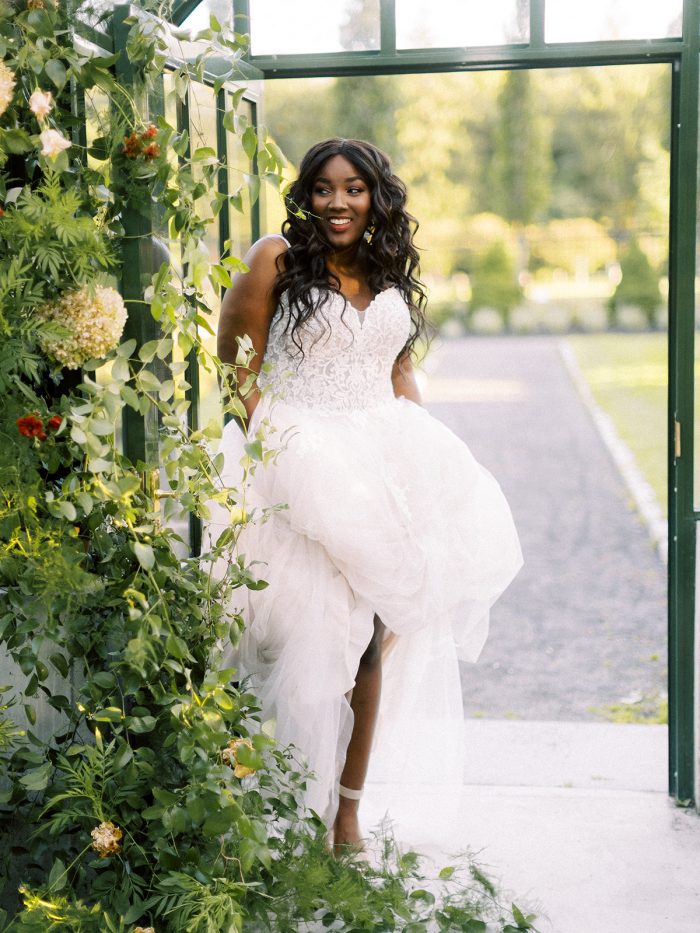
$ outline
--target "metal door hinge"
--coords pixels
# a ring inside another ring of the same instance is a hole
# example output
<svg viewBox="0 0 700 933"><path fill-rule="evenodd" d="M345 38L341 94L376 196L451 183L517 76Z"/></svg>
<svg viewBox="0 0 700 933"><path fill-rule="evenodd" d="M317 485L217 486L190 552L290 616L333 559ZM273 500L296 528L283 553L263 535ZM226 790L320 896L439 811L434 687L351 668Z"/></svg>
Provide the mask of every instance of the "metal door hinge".
<svg viewBox="0 0 700 933"><path fill-rule="evenodd" d="M681 423L674 416L674 459L678 460L681 456Z"/></svg>

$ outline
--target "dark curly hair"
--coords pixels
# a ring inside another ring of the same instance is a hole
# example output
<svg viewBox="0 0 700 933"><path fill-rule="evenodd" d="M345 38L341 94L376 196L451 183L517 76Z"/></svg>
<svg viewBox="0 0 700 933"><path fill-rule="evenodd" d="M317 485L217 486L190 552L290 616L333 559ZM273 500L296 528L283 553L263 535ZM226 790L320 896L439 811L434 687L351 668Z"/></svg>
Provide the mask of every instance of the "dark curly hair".
<svg viewBox="0 0 700 933"><path fill-rule="evenodd" d="M331 244L311 211L311 198L314 184L324 164L334 156L342 155L353 165L368 186L372 203L371 215L375 228L370 246L362 239L358 246L358 258L366 273L369 288L375 295L392 286L398 288L409 308L412 322L409 338L400 355L412 351L418 338L426 333L425 311L426 293L419 279L419 253L412 242L418 223L406 210L406 186L392 171L389 159L383 152L369 142L353 139L331 138L315 144L303 157L297 180L292 183L286 195L287 218L281 228L291 247L280 258L280 272L276 285L277 299L285 292L289 308L288 331L303 356L298 330L313 314L323 314L323 307L332 292L340 293L340 280L326 268L326 260L332 250Z"/></svg>

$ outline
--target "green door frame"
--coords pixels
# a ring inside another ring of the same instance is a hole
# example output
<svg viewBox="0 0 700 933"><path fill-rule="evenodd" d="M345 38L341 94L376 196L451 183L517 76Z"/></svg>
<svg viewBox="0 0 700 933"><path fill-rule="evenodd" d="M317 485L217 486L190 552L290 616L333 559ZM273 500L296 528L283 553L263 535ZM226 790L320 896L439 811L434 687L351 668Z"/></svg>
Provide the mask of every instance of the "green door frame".
<svg viewBox="0 0 700 933"><path fill-rule="evenodd" d="M695 273L698 148L698 56L700 52L700 23L698 0L684 0L682 39L546 44L545 37L545 0L530 0L529 42L516 45L476 48L396 49L396 0L380 0L380 42L377 50L293 55L249 55L248 60L267 80L306 77L424 73L627 64L668 63L672 69L669 289L668 494L669 508L668 623L669 733L669 793L680 803L692 803L696 799L695 692L694 662L696 527L700 514L694 507L693 472L694 448L693 428L694 396ZM249 0L233 0L237 30L250 23ZM196 5L196 0L185 0L175 6L175 21L181 21Z"/></svg>

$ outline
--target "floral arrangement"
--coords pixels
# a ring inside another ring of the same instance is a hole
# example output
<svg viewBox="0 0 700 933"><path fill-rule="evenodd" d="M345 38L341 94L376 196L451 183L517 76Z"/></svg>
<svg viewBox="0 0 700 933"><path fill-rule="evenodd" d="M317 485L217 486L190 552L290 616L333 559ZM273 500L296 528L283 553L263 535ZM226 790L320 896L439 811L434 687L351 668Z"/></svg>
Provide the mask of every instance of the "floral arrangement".
<svg viewBox="0 0 700 933"><path fill-rule="evenodd" d="M91 359L102 359L118 345L127 319L126 307L120 294L113 288L96 286L92 289L85 286L75 291L64 293L54 302L38 306L36 314L42 320L55 326L40 333L39 345L47 355L69 369L76 369Z"/></svg>
<svg viewBox="0 0 700 933"><path fill-rule="evenodd" d="M292 749L279 748L260 726L257 699L221 663L220 644L239 637L244 619L227 608L237 588L264 586L236 549L239 532L253 515L242 490L225 488L219 481L220 459L208 448L221 432L220 418L198 428L187 427L187 355L213 370L225 385L234 375L207 351L199 335L211 311L208 285L227 286L241 261L229 255L212 264L203 259L202 241L211 217L224 203L215 187L222 165L203 147L190 154L184 132L161 117L145 122L140 105L165 65L167 24L145 0L132 5L126 49L137 73L132 87L115 77L116 56L94 54L74 42L80 3L43 0L0 1L0 387L0 647L12 666L9 683L0 686L0 927L39 933L230 933L297 930L314 923L330 930L456 930L483 931L489 918L504 932L533 929L530 915L501 905L495 888L471 860L444 870L435 895L428 890L417 855L399 852L387 835L375 869L328 856L322 824L297 803L306 777ZM124 230L140 229L155 207L181 245L185 271L162 264L139 299L124 303L112 284L129 241ZM206 519L210 501L219 501L237 517L205 555L185 558L171 517ZM213 53L238 61L247 37L229 33L213 18L199 38L202 54L178 67L175 94L202 79L206 60ZM160 424L159 452L130 460L117 441L117 428L126 410ZM80 141L81 103L97 88L110 97L111 111L89 149ZM265 134L232 120L226 128L245 135L245 145L272 179L278 178L281 155ZM143 344L121 337L128 314L148 314L158 325L158 336ZM247 471L272 454L264 424L248 444ZM162 502L147 478L163 465L169 496ZM219 558L229 565L225 579L213 580L208 567ZM227 407L239 415L243 407L235 383ZM250 362L253 346L243 339L238 363Z"/></svg>

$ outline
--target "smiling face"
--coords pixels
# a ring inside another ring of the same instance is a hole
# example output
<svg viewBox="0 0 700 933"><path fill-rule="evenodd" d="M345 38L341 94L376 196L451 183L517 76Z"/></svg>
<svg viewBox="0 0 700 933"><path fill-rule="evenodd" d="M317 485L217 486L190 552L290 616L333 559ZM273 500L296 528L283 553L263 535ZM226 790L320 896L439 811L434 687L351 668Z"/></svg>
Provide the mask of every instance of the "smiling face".
<svg viewBox="0 0 700 933"><path fill-rule="evenodd" d="M346 249L359 241L370 223L372 204L369 187L354 165L342 155L335 155L324 163L314 182L311 199L311 211L318 217L329 240L336 250Z"/></svg>

